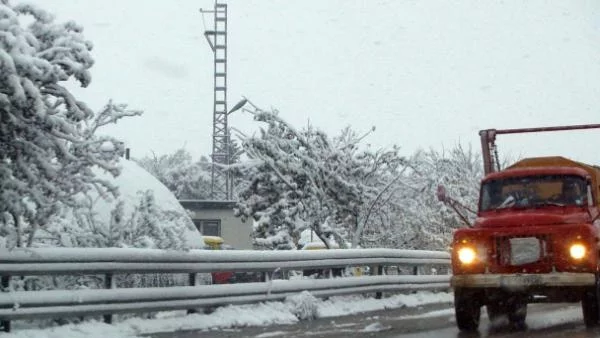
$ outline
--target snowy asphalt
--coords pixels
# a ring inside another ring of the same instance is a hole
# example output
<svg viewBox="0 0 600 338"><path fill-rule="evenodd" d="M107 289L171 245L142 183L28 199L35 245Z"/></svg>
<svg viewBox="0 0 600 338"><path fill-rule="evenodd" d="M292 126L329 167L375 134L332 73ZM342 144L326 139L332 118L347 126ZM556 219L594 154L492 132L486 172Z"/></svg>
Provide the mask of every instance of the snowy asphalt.
<svg viewBox="0 0 600 338"><path fill-rule="evenodd" d="M448 337L543 337L547 338L566 337L582 338L587 337L600 337L600 329L589 330L584 327L579 304L538 304L530 305L528 311L527 327L519 329L512 328L504 323L491 324L484 312L479 331L473 334L459 333L455 325L452 304L435 304L421 306L417 308L403 308L391 310L383 310L355 315L333 318L324 318L311 321L303 321L293 325L279 325L264 327L254 327L238 328L216 331L193 331L157 334L149 336L155 338L184 338L207 337L223 338L228 337L248 337L261 338L284 337L396 337L421 338Z"/></svg>

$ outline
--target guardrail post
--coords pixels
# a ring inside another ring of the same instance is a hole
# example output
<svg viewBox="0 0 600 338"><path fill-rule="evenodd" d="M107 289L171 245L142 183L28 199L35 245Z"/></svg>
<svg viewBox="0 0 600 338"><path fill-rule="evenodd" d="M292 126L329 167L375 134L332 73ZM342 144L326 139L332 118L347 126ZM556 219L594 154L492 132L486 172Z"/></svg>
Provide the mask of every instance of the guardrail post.
<svg viewBox="0 0 600 338"><path fill-rule="evenodd" d="M105 288L108 289L113 289L116 287L113 276L113 273L106 273L105 276ZM104 316L103 314L104 323L111 324L112 324L112 314L105 314Z"/></svg>
<svg viewBox="0 0 600 338"><path fill-rule="evenodd" d="M188 278L189 281L188 282L189 286L196 286L197 284L197 274L195 273L189 273ZM192 314L197 312L196 309L188 309L187 312L187 314Z"/></svg>
<svg viewBox="0 0 600 338"><path fill-rule="evenodd" d="M3 290L1 291L5 292L8 292L10 287L10 276L2 276L1 279L1 286Z"/></svg>
<svg viewBox="0 0 600 338"><path fill-rule="evenodd" d="M9 292L10 290L10 276L2 276L0 281L3 293L4 292ZM11 324L10 320L2 320L1 322L0 320L0 325L2 328L4 332L10 332L11 330Z"/></svg>
<svg viewBox="0 0 600 338"><path fill-rule="evenodd" d="M195 273L190 273L188 276L189 283L187 284L190 286L197 286L197 274Z"/></svg>
<svg viewBox="0 0 600 338"><path fill-rule="evenodd" d="M418 266L413 266L413 275L418 275Z"/></svg>
<svg viewBox="0 0 600 338"><path fill-rule="evenodd" d="M383 266L379 265L377 266L376 267L377 271L377 275L382 275L383 273ZM382 292L376 292L375 298L377 299L381 299L382 297Z"/></svg>

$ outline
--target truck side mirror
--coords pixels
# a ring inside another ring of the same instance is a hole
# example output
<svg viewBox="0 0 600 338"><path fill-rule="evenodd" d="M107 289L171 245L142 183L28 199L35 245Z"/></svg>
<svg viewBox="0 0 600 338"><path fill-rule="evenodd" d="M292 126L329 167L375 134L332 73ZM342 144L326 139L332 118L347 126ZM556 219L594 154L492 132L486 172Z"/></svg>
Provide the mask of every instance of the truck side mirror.
<svg viewBox="0 0 600 338"><path fill-rule="evenodd" d="M438 185L436 194L438 201L442 202L446 202L448 198L447 197L446 189L442 184Z"/></svg>

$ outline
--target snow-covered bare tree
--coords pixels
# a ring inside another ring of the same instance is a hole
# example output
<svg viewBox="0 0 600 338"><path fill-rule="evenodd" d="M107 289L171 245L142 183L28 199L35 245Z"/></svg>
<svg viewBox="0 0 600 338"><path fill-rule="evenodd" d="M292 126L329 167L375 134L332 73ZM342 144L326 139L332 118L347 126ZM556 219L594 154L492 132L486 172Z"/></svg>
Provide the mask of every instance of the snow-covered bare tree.
<svg viewBox="0 0 600 338"><path fill-rule="evenodd" d="M479 179L483 176L480 156L459 145L446 152L418 151L409 160L400 155L398 146L387 149L374 149L360 146L364 138L346 127L338 137L331 138L310 126L297 130L277 115L277 111L267 112L253 106L254 119L268 124L257 137L242 136L242 145L249 160L233 168L243 171L246 179L239 195L237 214L244 219L253 219L255 223L254 235L256 243L268 248L291 249L302 230L310 228L326 243L332 237L341 244L350 242L352 246L444 249L450 239L452 230L462 226L460 219L454 211L437 201L435 194L438 184L444 184L451 195L463 204L474 208L477 200Z"/></svg>
<svg viewBox="0 0 600 338"><path fill-rule="evenodd" d="M307 228L311 229L327 244L332 238L340 244L355 243L362 233L364 222L372 222L380 218L374 217L369 221L369 215L379 213L382 209L379 205L385 201L385 190L380 194L378 189L388 190L384 187L389 183L381 180L380 173L392 167L397 169L403 160L397 156L397 150L372 152L359 149L359 143L364 138L346 127L338 137L330 138L324 133L309 126L299 131L278 116L277 111L267 112L253 106L255 119L267 124L267 129L262 129L259 137L242 137L242 145L249 161L240 166L248 179L240 192L237 213L243 219L252 218L256 223L254 234L256 243L269 248L287 249L293 247L300 233Z"/></svg>
<svg viewBox="0 0 600 338"><path fill-rule="evenodd" d="M204 158L199 161L194 162L190 153L186 149L180 148L175 153L158 156L154 153L152 157L146 157L136 160L136 162L165 185L178 199L206 199L210 197L210 163Z"/></svg>
<svg viewBox="0 0 600 338"><path fill-rule="evenodd" d="M435 196L438 185L444 185L451 196L462 204L474 210L476 209L479 191L479 182L483 176L483 170L481 156L470 148L465 149L462 145L457 145L448 151L439 152L435 150L423 151L417 151L411 158L411 170L408 172L405 183L412 188L403 190L401 198L403 206L398 218L400 227L397 233L402 235L398 239L402 247L411 248L445 249L450 241L453 230L466 226L455 211L438 201ZM465 214L473 220L474 214L467 213Z"/></svg>
<svg viewBox="0 0 600 338"><path fill-rule="evenodd" d="M304 198L312 173L308 174L307 167L303 167L301 161L307 147L301 145L300 135L286 123L277 117L275 113L270 113L256 109L254 119L268 123L266 129L260 129L261 137L243 137L242 146L249 161L244 162L244 166L235 166L235 170L242 170L243 174L247 179L240 190L238 207L235 213L244 220L251 219L256 222L254 233L255 242L258 246L274 249L290 249L295 246L293 236L311 225L303 219L302 214L306 209ZM311 160L307 165L314 164Z"/></svg>
<svg viewBox="0 0 600 338"><path fill-rule="evenodd" d="M198 161L194 161L191 154L185 148L181 148L171 154L147 156L135 160L138 164L164 184L179 199L197 199L199 200L211 198L211 181L212 161L203 155ZM243 151L236 140L231 140L229 149L231 156L231 163L234 164L238 162ZM231 178L233 182L232 186L235 192L239 179L240 171L232 170L232 174Z"/></svg>
<svg viewBox="0 0 600 338"><path fill-rule="evenodd" d="M408 188L405 182L405 173L409 166L407 159L399 154L399 147L394 146L390 149L365 150L359 157L364 168L364 174L360 176L360 181L369 188L365 192L365 202L356 221L356 226L352 238L353 247L359 246L363 247L382 246L397 247L394 242L389 242L389 239L393 238L397 223L397 214L402 208L402 202L398 200L403 190Z"/></svg>
<svg viewBox="0 0 600 338"><path fill-rule="evenodd" d="M107 124L115 122L124 116L137 115L141 112L128 110L126 106L110 103L97 115L82 102L77 100L64 85L69 81L75 81L85 88L91 81L89 70L93 63L91 55L92 44L83 38L82 27L73 22L55 23L52 14L31 5L13 5L9 0L0 0L0 238L15 233L13 245L21 246L26 232L29 243L38 227L43 226L50 215L57 213L60 205L77 206L79 194L94 188L102 194L116 194L116 187L96 177L92 171L92 167L98 167L116 176L119 172L117 161L123 150L122 142L110 137L97 136L98 129Z"/></svg>

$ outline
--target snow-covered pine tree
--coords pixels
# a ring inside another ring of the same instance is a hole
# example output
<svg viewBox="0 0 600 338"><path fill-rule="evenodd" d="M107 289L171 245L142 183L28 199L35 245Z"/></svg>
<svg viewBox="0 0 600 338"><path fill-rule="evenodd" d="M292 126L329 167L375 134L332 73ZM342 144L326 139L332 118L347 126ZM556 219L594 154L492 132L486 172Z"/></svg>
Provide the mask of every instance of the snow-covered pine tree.
<svg viewBox="0 0 600 338"><path fill-rule="evenodd" d="M112 138L96 136L96 131L105 124L114 122L124 116L137 115L141 113L127 110L125 106L109 103L101 113L96 115L82 102L77 100L63 84L72 79L85 88L91 81L89 70L93 63L91 55L92 44L83 38L82 27L73 22L58 24L49 13L32 5L13 5L9 0L1 0L0 5L0 216L0 235L9 236L8 246L23 246L24 237L30 243L37 228L44 225L51 215L57 214L60 205L77 206L79 194L93 188L102 193L116 194L116 188L105 181L97 179L92 171L92 167L99 167L115 175L120 173L116 161L123 151L123 144Z"/></svg>

